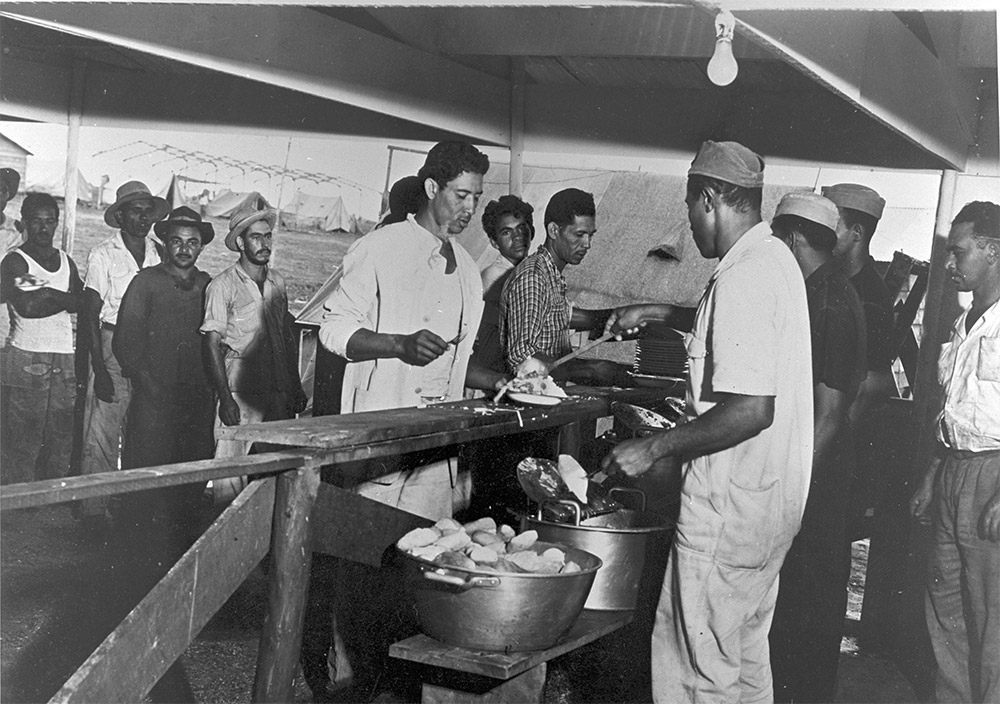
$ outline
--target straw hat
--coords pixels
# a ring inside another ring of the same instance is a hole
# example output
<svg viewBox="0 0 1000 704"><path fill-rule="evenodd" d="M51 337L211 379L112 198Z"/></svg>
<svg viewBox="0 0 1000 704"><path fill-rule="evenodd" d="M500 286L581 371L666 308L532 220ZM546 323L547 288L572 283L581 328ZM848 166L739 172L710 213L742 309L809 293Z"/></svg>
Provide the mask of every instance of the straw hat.
<svg viewBox="0 0 1000 704"><path fill-rule="evenodd" d="M151 194L147 186L139 181L129 181L118 188L116 192L116 201L107 208L104 214L104 219L107 225L114 228L121 227L115 217L116 213L126 204L139 200L147 199L152 201L155 207L154 216L155 221L162 220L170 211L169 203L163 198Z"/></svg>
<svg viewBox="0 0 1000 704"><path fill-rule="evenodd" d="M253 193L253 203L241 208L231 216L229 224L230 231L225 238L225 246L236 253L240 251L236 243L236 237L241 234L252 224L262 220L266 221L273 230L276 226L277 212L269 207L265 199L258 193Z"/></svg>

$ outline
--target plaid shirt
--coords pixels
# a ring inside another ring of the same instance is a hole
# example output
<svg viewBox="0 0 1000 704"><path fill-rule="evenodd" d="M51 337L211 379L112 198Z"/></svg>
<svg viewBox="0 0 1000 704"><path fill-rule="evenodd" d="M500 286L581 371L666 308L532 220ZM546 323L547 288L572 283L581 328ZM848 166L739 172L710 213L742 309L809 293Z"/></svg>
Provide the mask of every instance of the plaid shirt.
<svg viewBox="0 0 1000 704"><path fill-rule="evenodd" d="M538 352L557 358L571 351L569 336L571 308L566 296L567 287L566 280L556 266L548 249L543 247L520 263L508 279L501 294L499 326L503 355L511 370L527 358Z"/></svg>

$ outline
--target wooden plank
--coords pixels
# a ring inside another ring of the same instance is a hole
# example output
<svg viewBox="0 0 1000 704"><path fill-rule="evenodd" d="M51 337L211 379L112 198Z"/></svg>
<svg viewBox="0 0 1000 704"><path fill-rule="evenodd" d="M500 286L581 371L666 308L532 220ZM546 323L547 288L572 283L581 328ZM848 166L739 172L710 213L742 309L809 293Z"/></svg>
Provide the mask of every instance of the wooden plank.
<svg viewBox="0 0 1000 704"><path fill-rule="evenodd" d="M634 611L604 611L584 610L568 634L554 646L542 651L507 653L500 651L478 651L446 644L422 634L405 639L390 646L390 657L504 680L509 679L551 659L572 651L630 623L634 617Z"/></svg>
<svg viewBox="0 0 1000 704"><path fill-rule="evenodd" d="M52 703L121 702L128 703L142 700L152 687L183 652L201 629L243 581L268 550L275 479L269 478L250 484L111 634L101 644L52 698Z"/></svg>
<svg viewBox="0 0 1000 704"><path fill-rule="evenodd" d="M487 400L457 401L420 408L413 407L331 416L325 416L228 427L220 430L223 436L233 439L258 441L291 446L331 449L449 432L457 437L470 430L492 428L490 432L465 434L478 438L555 426L586 418L595 418L610 414L610 402L620 400L635 403L652 400L661 400L670 394L667 390L647 389L620 389L587 387L581 391L573 389L574 395L555 406L540 407L520 407L504 403L493 404Z"/></svg>
<svg viewBox="0 0 1000 704"><path fill-rule="evenodd" d="M0 511L53 504L88 498L116 495L149 489L174 486L235 476L265 474L302 467L309 453L282 451L234 458L224 458L93 474L89 475L0 486Z"/></svg>
<svg viewBox="0 0 1000 704"><path fill-rule="evenodd" d="M310 518L320 483L319 464L311 463L306 468L280 475L277 479L271 547L272 561L268 576L268 607L262 629L252 698L254 702L293 702L293 679L298 667L312 554L310 547Z"/></svg>
<svg viewBox="0 0 1000 704"><path fill-rule="evenodd" d="M431 526L433 521L375 501L338 487L323 483L320 487L311 517L312 527L312 550L376 567L381 566L383 553L408 531L414 528Z"/></svg>

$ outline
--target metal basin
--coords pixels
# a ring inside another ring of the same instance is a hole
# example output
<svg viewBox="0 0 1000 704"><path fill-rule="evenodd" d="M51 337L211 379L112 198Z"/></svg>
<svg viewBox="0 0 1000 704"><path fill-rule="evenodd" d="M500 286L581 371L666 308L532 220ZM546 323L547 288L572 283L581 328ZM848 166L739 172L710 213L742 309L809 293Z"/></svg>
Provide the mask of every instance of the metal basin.
<svg viewBox="0 0 1000 704"><path fill-rule="evenodd" d="M667 541L671 526L662 524L662 519L654 514L626 509L580 522L577 510L575 524L555 523L543 520L539 515L524 518L524 527L538 531L540 539L566 545L571 545L598 556L604 563L604 567L599 571L584 608L598 610L635 610L648 552L652 549L662 547L659 543Z"/></svg>
<svg viewBox="0 0 1000 704"><path fill-rule="evenodd" d="M571 546L538 541L530 548L540 553L549 548L556 547L565 551L568 558L580 565L582 571L568 574L492 573L454 567L443 567L396 549L405 576L407 589L412 596L421 630L429 636L443 642L472 649L507 652L541 650L551 647L572 627L583 608L602 561L593 554Z"/></svg>

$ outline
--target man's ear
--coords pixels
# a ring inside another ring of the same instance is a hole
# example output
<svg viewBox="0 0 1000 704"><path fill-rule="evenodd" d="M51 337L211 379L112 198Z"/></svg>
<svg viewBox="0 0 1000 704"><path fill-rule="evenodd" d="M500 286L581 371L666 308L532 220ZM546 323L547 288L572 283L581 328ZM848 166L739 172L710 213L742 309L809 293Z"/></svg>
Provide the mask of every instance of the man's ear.
<svg viewBox="0 0 1000 704"><path fill-rule="evenodd" d="M558 237L559 233L559 225L555 222L551 222L546 225L546 233L547 237L554 239Z"/></svg>
<svg viewBox="0 0 1000 704"><path fill-rule="evenodd" d="M855 224L851 226L849 233L851 240L855 242L864 242L865 234L863 226L859 224Z"/></svg>
<svg viewBox="0 0 1000 704"><path fill-rule="evenodd" d="M440 190L440 186L435 179L429 177L424 180L423 186L425 194L429 200L433 200Z"/></svg>
<svg viewBox="0 0 1000 704"><path fill-rule="evenodd" d="M1000 261L1000 240L989 238L987 240L987 244L988 254L987 252L988 262L992 265Z"/></svg>
<svg viewBox="0 0 1000 704"><path fill-rule="evenodd" d="M115 210L113 217L119 229L122 225L122 213L120 208Z"/></svg>
<svg viewBox="0 0 1000 704"><path fill-rule="evenodd" d="M488 237L489 242L495 249L499 250L499 246L496 240L492 237Z"/></svg>
<svg viewBox="0 0 1000 704"><path fill-rule="evenodd" d="M701 188L701 195L704 200L705 213L710 213L716 208L715 201L716 193L708 188Z"/></svg>

